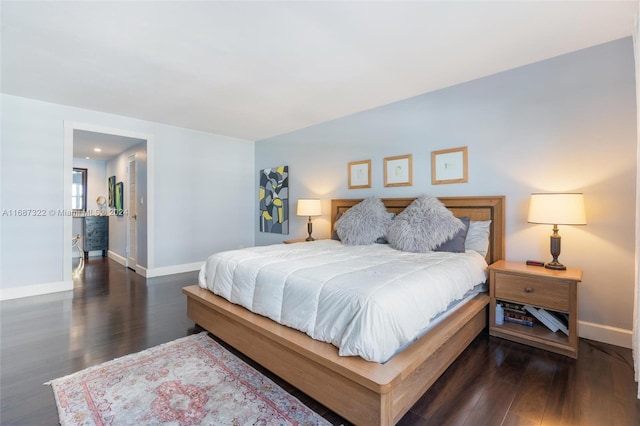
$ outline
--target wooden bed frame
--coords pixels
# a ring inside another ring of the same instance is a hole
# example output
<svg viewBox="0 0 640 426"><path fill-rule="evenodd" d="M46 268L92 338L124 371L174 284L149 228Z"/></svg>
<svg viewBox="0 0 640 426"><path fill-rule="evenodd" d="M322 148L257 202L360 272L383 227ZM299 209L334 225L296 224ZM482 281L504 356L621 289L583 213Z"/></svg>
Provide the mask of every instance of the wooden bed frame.
<svg viewBox="0 0 640 426"><path fill-rule="evenodd" d="M231 303L196 285L182 289L187 298L187 314L194 322L354 424L363 425L392 425L399 421L403 416L479 333L486 328L488 295L483 293L473 298L448 319L442 322L385 364L370 362L358 357L341 357L333 345L314 340L302 332L280 325L265 317L252 313L240 306ZM486 260L490 263L504 258L505 246L504 196L479 197L448 197L439 199L458 217L468 216L474 221L491 220L490 245ZM414 198L382 199L389 211L398 213L412 202ZM346 200L332 200L332 225L338 214L362 200L350 199Z"/></svg>

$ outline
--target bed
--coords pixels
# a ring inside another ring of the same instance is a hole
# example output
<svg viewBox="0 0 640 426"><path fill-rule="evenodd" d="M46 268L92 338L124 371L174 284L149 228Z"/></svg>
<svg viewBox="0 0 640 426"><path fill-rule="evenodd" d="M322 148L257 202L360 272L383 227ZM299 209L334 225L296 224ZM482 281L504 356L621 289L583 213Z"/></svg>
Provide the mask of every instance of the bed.
<svg viewBox="0 0 640 426"><path fill-rule="evenodd" d="M302 332L289 328L228 301L194 284L183 289L187 297L187 312L190 319L321 403L355 424L395 424L480 332L486 327L488 298L486 292L474 296L445 321L439 323L416 341L385 363L371 362L355 356L340 356L335 346L311 338ZM488 250L485 258L489 264L504 257L504 196L481 197L447 197L439 199L457 217L467 216L473 221L491 221ZM338 216L362 201L358 199L332 200L331 218L333 224ZM382 199L389 212L398 213L413 202L413 198Z"/></svg>

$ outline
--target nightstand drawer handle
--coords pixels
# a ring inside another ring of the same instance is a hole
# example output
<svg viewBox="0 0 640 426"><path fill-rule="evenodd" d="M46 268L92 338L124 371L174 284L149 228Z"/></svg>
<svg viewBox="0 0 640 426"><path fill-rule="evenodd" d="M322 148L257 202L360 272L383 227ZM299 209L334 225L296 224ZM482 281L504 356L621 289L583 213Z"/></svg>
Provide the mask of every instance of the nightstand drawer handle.
<svg viewBox="0 0 640 426"><path fill-rule="evenodd" d="M523 290L527 293L533 293L534 291L534 289L530 287L527 287Z"/></svg>

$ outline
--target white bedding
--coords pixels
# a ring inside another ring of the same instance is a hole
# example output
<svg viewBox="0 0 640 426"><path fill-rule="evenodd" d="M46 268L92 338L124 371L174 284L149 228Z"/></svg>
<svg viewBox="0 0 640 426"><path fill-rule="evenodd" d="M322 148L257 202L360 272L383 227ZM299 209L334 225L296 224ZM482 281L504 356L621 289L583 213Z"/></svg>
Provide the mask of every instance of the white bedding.
<svg viewBox="0 0 640 426"><path fill-rule="evenodd" d="M381 362L388 360L401 347L414 339L438 313L444 311L451 302L461 298L476 285L486 281L486 262L483 256L474 251L463 253L431 252L422 254L397 251L384 244L348 246L332 239L312 242L255 247L218 253L209 257L200 270L199 285L230 301L280 323L304 332L314 339L331 343L339 348L339 355L357 355L367 360Z"/></svg>

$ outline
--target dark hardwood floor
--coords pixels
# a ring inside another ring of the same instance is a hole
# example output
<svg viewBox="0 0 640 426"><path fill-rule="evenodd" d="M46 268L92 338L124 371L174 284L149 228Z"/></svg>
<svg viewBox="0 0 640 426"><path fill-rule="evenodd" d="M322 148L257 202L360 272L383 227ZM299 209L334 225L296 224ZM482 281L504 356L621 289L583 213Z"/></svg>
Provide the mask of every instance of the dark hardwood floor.
<svg viewBox="0 0 640 426"><path fill-rule="evenodd" d="M166 342L199 331L186 317L186 301L181 292L181 287L197 282L197 272L146 279L108 259L92 258L86 264L82 276L76 279L74 291L0 302L1 342L0 363L0 421L2 425L55 425L58 419L53 393L45 382L102 362ZM637 399L630 350L586 340L580 341L580 358L575 360L492 337L483 332L401 420L400 425L626 425L640 425L640 404ZM335 424L349 424L287 384L269 375L286 389Z"/></svg>

